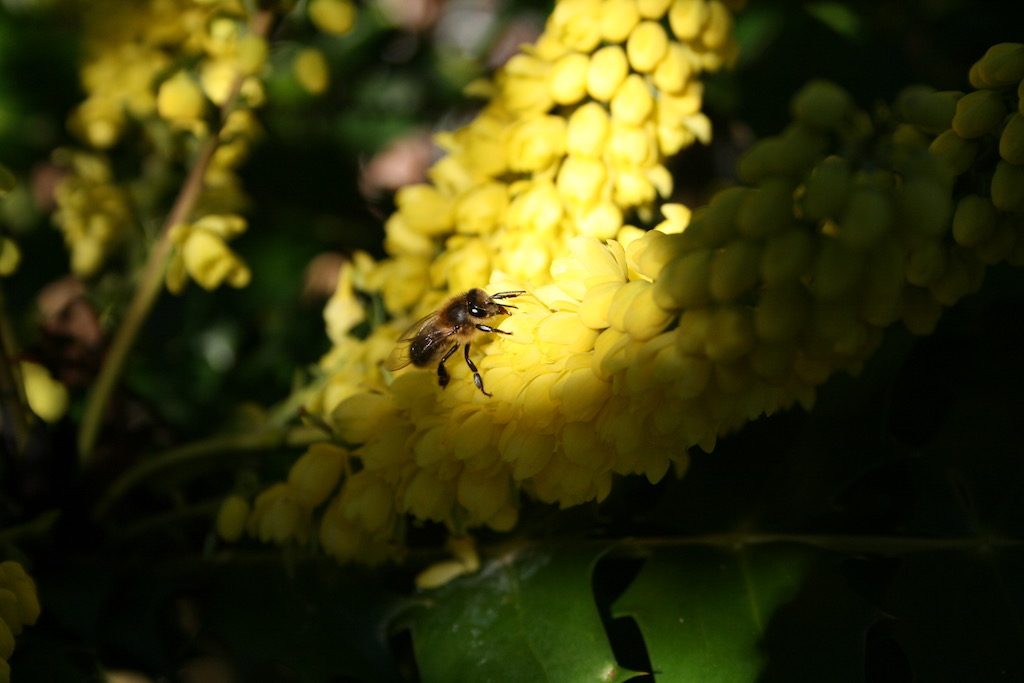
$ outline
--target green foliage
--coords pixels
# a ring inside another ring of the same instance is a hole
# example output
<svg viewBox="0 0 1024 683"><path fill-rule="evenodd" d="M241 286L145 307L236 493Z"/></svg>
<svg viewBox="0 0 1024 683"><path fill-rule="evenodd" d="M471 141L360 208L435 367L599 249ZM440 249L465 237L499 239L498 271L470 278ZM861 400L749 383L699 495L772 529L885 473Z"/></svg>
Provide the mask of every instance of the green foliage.
<svg viewBox="0 0 1024 683"><path fill-rule="evenodd" d="M602 546L576 549L526 549L498 559L478 574L429 593L412 618L412 632L420 678L426 682L501 680L506 681L622 681L627 673L616 664L591 593L590 578Z"/></svg>

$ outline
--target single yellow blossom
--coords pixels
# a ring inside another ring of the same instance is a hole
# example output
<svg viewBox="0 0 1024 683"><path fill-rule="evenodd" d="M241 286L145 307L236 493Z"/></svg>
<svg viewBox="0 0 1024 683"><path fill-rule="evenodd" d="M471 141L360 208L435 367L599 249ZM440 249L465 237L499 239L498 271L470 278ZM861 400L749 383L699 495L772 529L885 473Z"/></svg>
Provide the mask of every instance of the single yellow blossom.
<svg viewBox="0 0 1024 683"><path fill-rule="evenodd" d="M356 19L357 11L353 3L349 0L311 0L307 8L310 19L319 30L336 35L344 35L352 29Z"/></svg>
<svg viewBox="0 0 1024 683"><path fill-rule="evenodd" d="M69 404L69 396L66 387L60 382L53 378L47 369L41 365L28 361L23 361L19 364L29 408L44 421L51 423L59 421L66 412Z"/></svg>
<svg viewBox="0 0 1024 683"><path fill-rule="evenodd" d="M295 57L293 64L293 71L298 82L309 93L316 96L325 92L329 84L330 74L326 59L321 51L314 48L307 48L299 51Z"/></svg>

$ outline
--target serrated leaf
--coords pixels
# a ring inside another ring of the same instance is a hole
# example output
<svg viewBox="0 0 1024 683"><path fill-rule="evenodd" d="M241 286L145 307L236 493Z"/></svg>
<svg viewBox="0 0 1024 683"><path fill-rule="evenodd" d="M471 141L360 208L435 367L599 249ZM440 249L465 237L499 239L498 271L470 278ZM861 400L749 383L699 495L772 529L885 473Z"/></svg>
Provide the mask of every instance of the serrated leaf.
<svg viewBox="0 0 1024 683"><path fill-rule="evenodd" d="M633 617L643 634L656 680L738 683L757 680L764 672L771 654L765 652L763 641L776 611L797 595L818 552L809 548L777 545L745 548L735 551L712 547L689 547L658 550L648 561L631 585L612 607L614 617ZM845 680L840 675L829 680Z"/></svg>
<svg viewBox="0 0 1024 683"><path fill-rule="evenodd" d="M420 674L423 682L496 681L553 682L620 681L629 673L617 665L592 594L590 575L605 547L573 549L529 549L488 564L479 574L464 578L426 595L426 604L412 616L412 636Z"/></svg>

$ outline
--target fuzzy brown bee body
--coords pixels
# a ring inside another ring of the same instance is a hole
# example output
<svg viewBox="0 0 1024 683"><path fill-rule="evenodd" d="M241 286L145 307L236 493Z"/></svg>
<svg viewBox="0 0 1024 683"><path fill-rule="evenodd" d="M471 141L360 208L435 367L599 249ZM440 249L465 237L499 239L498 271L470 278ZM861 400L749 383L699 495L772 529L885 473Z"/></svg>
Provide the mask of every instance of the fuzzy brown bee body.
<svg viewBox="0 0 1024 683"><path fill-rule="evenodd" d="M517 308L510 304L502 304L497 301L525 294L523 290L500 292L490 296L483 289L472 289L447 301L441 308L416 322L400 337L398 345L388 361L388 369L396 370L411 364L417 367L427 367L437 362L438 383L443 388L448 384L450 377L444 363L463 345L465 361L472 372L475 384L485 395L490 396L484 389L481 375L469 355L471 342L480 333L512 334L484 323L488 318L510 314L509 308Z"/></svg>

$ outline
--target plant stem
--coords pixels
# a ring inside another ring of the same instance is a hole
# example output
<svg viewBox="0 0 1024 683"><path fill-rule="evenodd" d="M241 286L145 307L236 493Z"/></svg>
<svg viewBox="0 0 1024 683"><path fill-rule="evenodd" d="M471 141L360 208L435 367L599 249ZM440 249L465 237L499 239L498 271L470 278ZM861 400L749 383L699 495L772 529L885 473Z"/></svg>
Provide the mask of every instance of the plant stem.
<svg viewBox="0 0 1024 683"><path fill-rule="evenodd" d="M214 456L272 450L279 447L300 447L324 440L324 435L318 430L306 427L279 427L251 433L218 436L184 445L147 458L124 473L108 487L94 508L94 519L100 519L108 514L115 504L142 481L176 467L206 460Z"/></svg>
<svg viewBox="0 0 1024 683"><path fill-rule="evenodd" d="M205 173L219 142L217 133L212 131L201 147L144 266L141 280L123 320L117 330L102 364L96 381L88 397L78 436L79 461L83 466L89 463L101 428L107 405L138 334L160 293L172 248L170 237L171 228L188 219L202 190ZM272 15L267 11L262 11L253 16L250 29L257 35L266 36L270 28ZM221 123L225 120L227 113L233 108L242 84L242 76L235 79L228 98L221 109Z"/></svg>
<svg viewBox="0 0 1024 683"><path fill-rule="evenodd" d="M26 411L27 401L21 379L21 374L17 365L17 350L16 339L6 314L6 306L2 291L0 289L0 391L2 411L2 424L4 429L10 436L15 457L19 457L24 450L29 435L28 418Z"/></svg>

